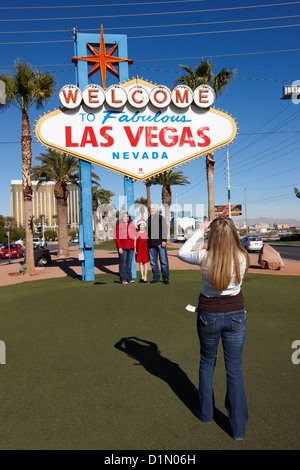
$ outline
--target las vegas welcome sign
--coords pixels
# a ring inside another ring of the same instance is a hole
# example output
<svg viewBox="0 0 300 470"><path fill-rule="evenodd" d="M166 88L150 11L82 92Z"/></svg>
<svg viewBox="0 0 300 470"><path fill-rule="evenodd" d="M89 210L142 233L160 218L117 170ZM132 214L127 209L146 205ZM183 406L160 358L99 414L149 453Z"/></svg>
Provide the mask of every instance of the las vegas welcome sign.
<svg viewBox="0 0 300 470"><path fill-rule="evenodd" d="M99 85L88 85L82 92L74 85L65 85L60 91L59 96L62 107L41 117L35 127L36 138L45 146L77 157L138 181L146 180L166 170L179 166L200 156L230 143L236 137L237 129L235 120L229 115L218 109L210 108L216 96L210 86L202 85L193 91L185 85L180 85L172 90L163 85L158 85L136 78L122 84L110 86L105 92Z"/></svg>

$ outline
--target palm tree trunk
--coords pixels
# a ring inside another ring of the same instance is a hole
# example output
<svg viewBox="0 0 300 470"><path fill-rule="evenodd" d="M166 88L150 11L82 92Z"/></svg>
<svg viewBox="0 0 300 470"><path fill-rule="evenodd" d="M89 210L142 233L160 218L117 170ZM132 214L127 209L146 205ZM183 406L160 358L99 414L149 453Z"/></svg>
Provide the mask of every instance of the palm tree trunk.
<svg viewBox="0 0 300 470"><path fill-rule="evenodd" d="M208 198L208 217L209 221L212 221L215 217L214 193L214 166L215 162L213 158L213 152L211 152L206 155L206 168L207 176Z"/></svg>
<svg viewBox="0 0 300 470"><path fill-rule="evenodd" d="M169 246L171 242L170 231L170 205L168 204L166 204L164 205L165 209L165 218L167 226L167 243Z"/></svg>
<svg viewBox="0 0 300 470"><path fill-rule="evenodd" d="M163 185L162 190L162 204L164 205L165 209L165 217L167 228L167 243L169 246L171 242L170 231L170 206L172 202L172 196L171 189L170 185Z"/></svg>
<svg viewBox="0 0 300 470"><path fill-rule="evenodd" d="M150 207L151 203L150 192L150 188L151 184L150 182L146 182L145 185L146 185L147 197L147 204L148 214L150 214Z"/></svg>
<svg viewBox="0 0 300 470"><path fill-rule="evenodd" d="M99 219L98 214L98 206L96 210L93 210L93 216L94 228L95 240L95 244L99 244L100 240L99 241L98 230Z"/></svg>
<svg viewBox="0 0 300 470"><path fill-rule="evenodd" d="M67 206L67 198L57 198L58 224L58 256L69 256L68 235L68 229Z"/></svg>
<svg viewBox="0 0 300 470"><path fill-rule="evenodd" d="M35 273L33 242L33 230L32 207L32 193L31 176L32 154L31 143L32 139L31 136L29 118L26 112L22 112L22 128L21 139L22 161L22 180L24 204L25 220L25 235L26 239L25 244L26 251L25 252L25 262L27 266L26 273L30 275Z"/></svg>

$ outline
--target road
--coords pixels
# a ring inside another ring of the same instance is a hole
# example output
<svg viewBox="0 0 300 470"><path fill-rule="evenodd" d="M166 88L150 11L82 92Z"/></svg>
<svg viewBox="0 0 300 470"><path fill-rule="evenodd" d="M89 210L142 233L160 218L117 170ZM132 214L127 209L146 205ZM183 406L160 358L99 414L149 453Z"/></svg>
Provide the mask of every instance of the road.
<svg viewBox="0 0 300 470"><path fill-rule="evenodd" d="M267 243L278 252L282 258L282 259L286 259L298 261L300 260L300 245L284 245L273 243Z"/></svg>

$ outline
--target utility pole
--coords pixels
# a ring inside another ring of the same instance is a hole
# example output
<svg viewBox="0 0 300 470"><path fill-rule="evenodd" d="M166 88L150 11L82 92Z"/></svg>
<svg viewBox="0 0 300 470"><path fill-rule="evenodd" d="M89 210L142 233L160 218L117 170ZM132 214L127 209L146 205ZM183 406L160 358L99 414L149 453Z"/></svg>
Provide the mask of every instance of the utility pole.
<svg viewBox="0 0 300 470"><path fill-rule="evenodd" d="M247 216L247 212L246 197L246 188L244 188L245 200L245 216L246 232L246 236L248 236L248 231Z"/></svg>
<svg viewBox="0 0 300 470"><path fill-rule="evenodd" d="M77 27L73 27L72 31L74 44L74 56L78 55L77 54L77 50L76 46L77 42L77 35L78 29ZM77 62L75 65L75 81L77 86L79 85L78 78L78 71Z"/></svg>
<svg viewBox="0 0 300 470"><path fill-rule="evenodd" d="M177 222L178 215L177 210L178 212L177 203L177 191L176 194L176 207L175 216L174 231L174 236L177 235L178 231Z"/></svg>
<svg viewBox="0 0 300 470"><path fill-rule="evenodd" d="M231 217L231 208L230 191L230 178L229 161L229 154L227 149L227 180L228 198L228 215L230 219Z"/></svg>

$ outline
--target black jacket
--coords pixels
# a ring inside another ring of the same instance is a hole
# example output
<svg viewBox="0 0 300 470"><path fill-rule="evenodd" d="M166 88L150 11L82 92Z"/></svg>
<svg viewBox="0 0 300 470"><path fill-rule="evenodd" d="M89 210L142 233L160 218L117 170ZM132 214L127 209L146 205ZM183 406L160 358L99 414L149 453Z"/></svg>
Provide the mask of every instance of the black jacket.
<svg viewBox="0 0 300 470"><path fill-rule="evenodd" d="M167 225L164 217L157 213L155 213L155 215L149 217L147 222L148 238L148 247L155 247L162 243L167 241Z"/></svg>

